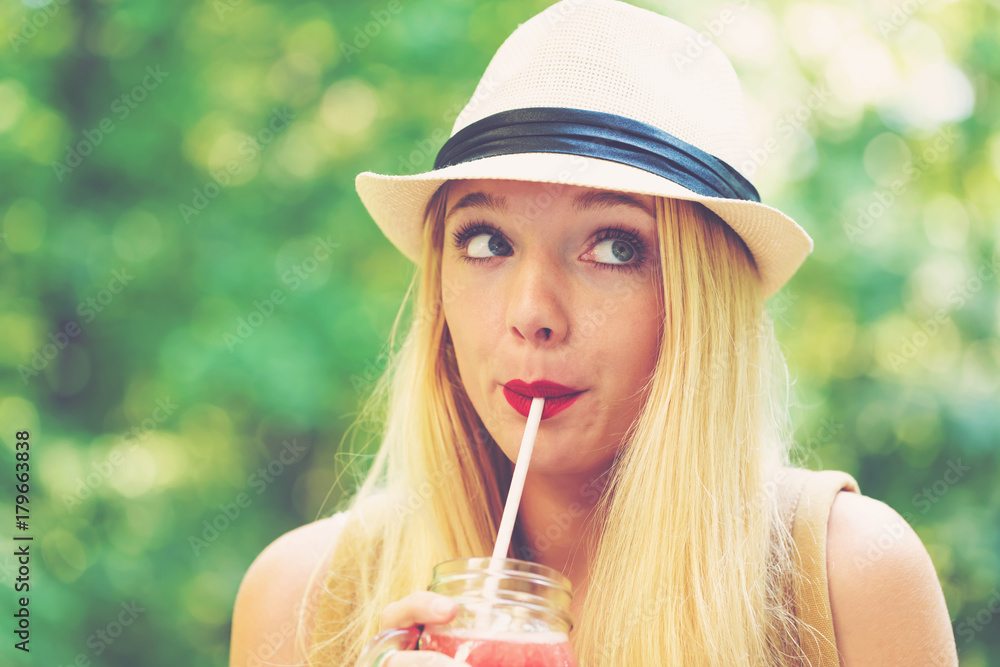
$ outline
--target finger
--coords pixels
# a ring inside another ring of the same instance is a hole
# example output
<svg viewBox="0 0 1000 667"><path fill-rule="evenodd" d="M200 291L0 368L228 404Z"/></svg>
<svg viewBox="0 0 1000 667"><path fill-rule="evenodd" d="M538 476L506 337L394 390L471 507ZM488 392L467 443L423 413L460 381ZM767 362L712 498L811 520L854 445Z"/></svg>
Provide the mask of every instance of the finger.
<svg viewBox="0 0 1000 667"><path fill-rule="evenodd" d="M388 605L383 609L380 619L382 629L397 627L406 627L416 624L439 623L447 623L454 617L457 611L457 603L450 597L428 591L418 591Z"/></svg>
<svg viewBox="0 0 1000 667"><path fill-rule="evenodd" d="M466 663L449 657L441 653L423 651L419 652L415 651L405 651L392 654L381 663L379 667L471 667Z"/></svg>

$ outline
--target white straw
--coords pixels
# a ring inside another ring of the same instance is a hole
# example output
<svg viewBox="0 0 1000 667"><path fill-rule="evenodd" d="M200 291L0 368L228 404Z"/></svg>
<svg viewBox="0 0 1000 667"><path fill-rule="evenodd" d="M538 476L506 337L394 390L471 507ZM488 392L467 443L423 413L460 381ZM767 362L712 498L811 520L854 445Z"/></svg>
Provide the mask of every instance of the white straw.
<svg viewBox="0 0 1000 667"><path fill-rule="evenodd" d="M504 509L493 554L493 559L506 558L522 494L523 488L544 406L544 398L533 398ZM478 609L474 626L478 630L487 630L489 626L489 600L495 596L499 586L499 576L487 578L482 589L486 602ZM455 656L459 660L466 659L471 648L470 644L462 644ZM491 562L490 571L500 572L500 568Z"/></svg>
<svg viewBox="0 0 1000 667"><path fill-rule="evenodd" d="M532 401L526 425L514 470L492 558L506 558L516 518L526 476L544 405L544 398L536 397Z"/></svg>

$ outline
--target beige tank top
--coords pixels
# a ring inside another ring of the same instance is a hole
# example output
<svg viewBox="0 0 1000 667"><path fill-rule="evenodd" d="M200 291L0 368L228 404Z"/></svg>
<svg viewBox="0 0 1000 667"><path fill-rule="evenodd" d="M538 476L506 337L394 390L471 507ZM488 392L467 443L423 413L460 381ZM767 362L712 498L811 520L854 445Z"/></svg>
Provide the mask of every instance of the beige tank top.
<svg viewBox="0 0 1000 667"><path fill-rule="evenodd" d="M797 617L816 630L812 633L806 632L799 639L811 667L840 667L829 597L826 560L826 540L829 515L836 494L842 490L860 493L856 480L850 474L840 471L815 471L793 468L782 468L779 479L786 524L790 527L797 551L796 566L802 576L796 578L794 584L794 599Z"/></svg>
<svg viewBox="0 0 1000 667"><path fill-rule="evenodd" d="M847 473L839 471L813 471L795 468L782 468L775 478L786 525L790 528L797 549L796 566L803 576L796 577L792 587L796 616L816 630L799 638L810 667L840 667L829 597L826 561L826 538L829 515L836 494L842 490L860 493L857 482Z"/></svg>

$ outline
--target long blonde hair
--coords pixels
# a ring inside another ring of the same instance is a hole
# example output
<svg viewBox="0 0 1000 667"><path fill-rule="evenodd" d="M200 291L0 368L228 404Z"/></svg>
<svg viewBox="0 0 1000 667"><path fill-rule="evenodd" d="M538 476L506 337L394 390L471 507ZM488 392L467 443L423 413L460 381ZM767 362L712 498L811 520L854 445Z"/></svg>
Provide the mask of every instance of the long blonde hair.
<svg viewBox="0 0 1000 667"><path fill-rule="evenodd" d="M791 593L791 539L770 480L789 458L788 375L761 292L753 259L740 237L711 211L696 202L655 198L665 316L657 362L647 386L647 399L610 468L594 511L602 535L594 551L586 600L575 630L574 645L581 667L687 665L803 665ZM433 565L448 559L491 554L513 466L484 427L463 388L441 305L452 292L440 281L446 182L427 206L423 256L392 330L389 362L355 425L378 424L373 462L357 492L338 507L351 510L327 568L315 575L323 584L309 637L300 630L298 641L311 666L352 665L367 642L378 632L380 612L389 603L428 586ZM526 549L517 533L510 554L520 558ZM401 321L410 324L396 350ZM403 317L412 298L412 314Z"/></svg>

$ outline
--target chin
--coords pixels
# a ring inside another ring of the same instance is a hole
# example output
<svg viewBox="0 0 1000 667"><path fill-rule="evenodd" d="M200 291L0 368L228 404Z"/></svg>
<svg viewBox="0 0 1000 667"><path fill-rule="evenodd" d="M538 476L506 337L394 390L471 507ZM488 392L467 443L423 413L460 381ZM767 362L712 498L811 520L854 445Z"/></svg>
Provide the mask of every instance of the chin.
<svg viewBox="0 0 1000 667"><path fill-rule="evenodd" d="M576 472L580 467L581 461L579 448L568 446L564 444L547 443L542 440L542 434L538 433L532 453L530 464L530 471L534 473L561 474ZM512 448L501 447L505 454L512 464L516 464L520 438L519 434L516 444Z"/></svg>

